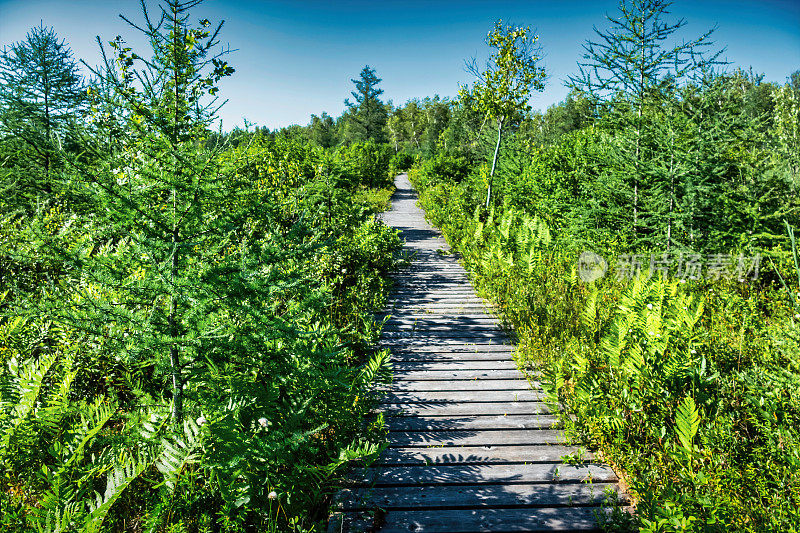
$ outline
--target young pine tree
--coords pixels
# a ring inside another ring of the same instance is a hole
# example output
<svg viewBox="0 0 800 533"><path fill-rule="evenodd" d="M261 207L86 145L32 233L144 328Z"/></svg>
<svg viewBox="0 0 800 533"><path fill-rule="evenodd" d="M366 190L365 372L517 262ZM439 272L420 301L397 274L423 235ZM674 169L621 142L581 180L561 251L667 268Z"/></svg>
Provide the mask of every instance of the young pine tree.
<svg viewBox="0 0 800 533"><path fill-rule="evenodd" d="M646 106L659 106L673 96L672 90L694 74L706 71L721 63L718 59L721 51L704 57L702 53L714 43L710 39L713 29L694 39L675 45L671 44L677 33L687 23L683 18L673 22L665 22L671 2L664 0L621 0L619 4L619 18L607 16L610 26L606 31L595 30L598 40L588 40L584 46L583 62L579 62L579 73L569 78L569 86L590 98L597 111L613 121L622 135L619 150L622 159L619 164L624 170L632 194L630 210L632 231L636 240L646 230L659 233L652 228L643 228L641 190L645 176L651 172L646 143L650 139L654 123L648 120ZM669 172L661 175L673 176Z"/></svg>
<svg viewBox="0 0 800 533"><path fill-rule="evenodd" d="M113 56L104 51L105 69L95 71L114 99L105 103L124 119L124 128L106 135L103 117L96 117L94 132L84 140L96 163L83 169L82 185L98 204L97 216L83 227L93 227L78 246L66 251L70 277L59 289L70 305L57 308L60 318L102 337L102 341L116 350L119 356L148 376L163 377L175 424L185 418L185 393L203 381L208 367L230 359L232 349L237 357L244 357L275 329L265 324L264 307L252 302L269 298L260 291L267 277L256 274L277 250L262 244L268 202L258 198L259 188L245 178L224 169L217 152L206 143L216 110L217 81L233 72L216 40L222 24L212 28L206 19L192 26L188 14L200 1L167 0L154 19L143 4L144 24L128 23L145 33L153 49L149 60L131 50L120 37L111 42ZM254 337L235 329L252 327L261 322L264 331ZM241 341L236 349L230 339Z"/></svg>
<svg viewBox="0 0 800 533"><path fill-rule="evenodd" d="M58 164L59 152L70 125L78 116L82 108L84 93L83 81L70 49L63 40L59 40L53 28L40 25L31 29L23 40L3 49L0 55L0 137L3 151L8 158L4 166L0 191L12 205L41 203L48 198L52 191L51 175Z"/></svg>

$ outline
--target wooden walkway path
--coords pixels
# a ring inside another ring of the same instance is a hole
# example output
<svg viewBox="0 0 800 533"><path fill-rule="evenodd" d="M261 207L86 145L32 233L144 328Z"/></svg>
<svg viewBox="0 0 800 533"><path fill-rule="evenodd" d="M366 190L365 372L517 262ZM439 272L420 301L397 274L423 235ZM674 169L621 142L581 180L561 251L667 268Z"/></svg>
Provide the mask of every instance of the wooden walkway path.
<svg viewBox="0 0 800 533"><path fill-rule="evenodd" d="M391 210L381 216L386 223L401 230L408 251L417 253L411 267L396 276L396 288L390 299L390 319L384 328L383 341L392 351L394 382L386 389L382 409L387 412L390 446L374 466L354 473L353 485L338 495L340 512L332 518L329 531L436 532L586 531L596 529L595 515L607 489L616 490L617 477L609 467L592 463L590 454L577 464L564 464L563 457L579 451L563 444L563 436L557 427L557 419L542 401L543 391L533 388L517 369L512 357L513 346L482 300L475 295L465 272L454 257L437 252L449 248L438 232L427 223L406 175L399 175Z"/></svg>

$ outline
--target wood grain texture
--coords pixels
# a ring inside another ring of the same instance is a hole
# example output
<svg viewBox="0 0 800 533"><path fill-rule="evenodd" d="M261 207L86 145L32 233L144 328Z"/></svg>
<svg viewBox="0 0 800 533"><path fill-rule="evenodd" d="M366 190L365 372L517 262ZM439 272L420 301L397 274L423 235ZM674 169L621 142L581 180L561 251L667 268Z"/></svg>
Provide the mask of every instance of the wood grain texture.
<svg viewBox="0 0 800 533"><path fill-rule="evenodd" d="M474 293L467 274L438 232L426 222L406 175L399 175L391 210L381 215L383 221L401 231L408 252L415 254L412 265L394 276L387 309L376 318L384 322L380 347L390 349L394 382L376 387L379 400L377 411L385 415L389 446L369 467L353 467L345 488L334 497L336 512L329 521L329 532L379 531L383 532L452 533L539 531L596 531L596 516L609 494L619 490L615 473L592 454L566 443L557 414L533 372L521 373L514 359L513 332L504 330L502 322L491 314L492 305Z"/></svg>

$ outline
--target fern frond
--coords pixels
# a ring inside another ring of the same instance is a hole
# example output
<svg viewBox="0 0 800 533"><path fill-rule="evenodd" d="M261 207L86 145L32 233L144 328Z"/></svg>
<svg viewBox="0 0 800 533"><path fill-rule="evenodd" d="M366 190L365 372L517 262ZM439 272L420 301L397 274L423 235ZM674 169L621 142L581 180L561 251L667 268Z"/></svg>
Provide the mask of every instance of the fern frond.
<svg viewBox="0 0 800 533"><path fill-rule="evenodd" d="M183 438L176 436L162 441L163 451L154 464L164 477L164 483L170 490L174 490L178 479L186 466L197 461L197 453L202 441L200 437L200 428L192 419L184 421L183 428Z"/></svg>
<svg viewBox="0 0 800 533"><path fill-rule="evenodd" d="M598 285L593 285L587 297L585 305L581 313L581 320L584 327L592 333L594 333L596 328L597 310L597 300L599 292L597 286Z"/></svg>
<svg viewBox="0 0 800 533"><path fill-rule="evenodd" d="M692 397L687 396L677 408L675 421L677 434L681 444L685 450L691 452L693 448L692 445L693 440L699 428L701 418L698 410Z"/></svg>
<svg viewBox="0 0 800 533"><path fill-rule="evenodd" d="M383 382L387 382L391 380L391 372L392 366L389 350L382 350L375 353L360 370L350 390L358 391L378 381Z"/></svg>
<svg viewBox="0 0 800 533"><path fill-rule="evenodd" d="M0 429L0 459L5 454L19 426L23 424L36 405L45 376L57 359L57 354L53 352L46 352L40 356L39 361L29 360L19 364L14 357L8 362L9 382L6 386L13 391L8 397L0 398Z"/></svg>
<svg viewBox="0 0 800 533"><path fill-rule="evenodd" d="M484 226L483 222L478 221L475 226L475 230L473 236L474 240L478 245L483 244L484 240Z"/></svg>
<svg viewBox="0 0 800 533"><path fill-rule="evenodd" d="M103 496L96 492L94 501L89 503L90 512L82 533L96 533L100 531L104 520L116 500L120 497L127 487L147 469L149 462L145 458L131 457L120 465L116 465L106 476L106 486Z"/></svg>

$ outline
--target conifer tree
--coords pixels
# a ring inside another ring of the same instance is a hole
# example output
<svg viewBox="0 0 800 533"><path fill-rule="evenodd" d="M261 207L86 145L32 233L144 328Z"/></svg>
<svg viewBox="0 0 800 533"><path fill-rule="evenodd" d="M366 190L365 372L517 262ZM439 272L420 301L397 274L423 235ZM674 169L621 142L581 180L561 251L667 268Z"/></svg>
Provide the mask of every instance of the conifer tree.
<svg viewBox="0 0 800 533"><path fill-rule="evenodd" d="M350 79L357 89L350 92L355 101L351 102L349 98L344 102L352 112L350 122L353 128L352 137L356 140L365 140L372 139L379 143L386 142L386 128L388 115L383 103L379 98L384 90L377 87L382 80L376 76L375 69L365 65L358 79Z"/></svg>
<svg viewBox="0 0 800 533"><path fill-rule="evenodd" d="M793 72L786 84L775 92L773 97L775 104L775 124L779 151L782 155L790 174L792 180L796 181L800 175L800 70Z"/></svg>
<svg viewBox="0 0 800 533"><path fill-rule="evenodd" d="M309 126L310 138L324 148L329 148L337 145L337 133L333 118L326 112L322 112L321 116L311 114L311 122Z"/></svg>
<svg viewBox="0 0 800 533"><path fill-rule="evenodd" d="M583 62L579 62L579 73L569 78L568 85L590 98L598 113L609 114L619 121L621 131L632 133L632 139L622 139L620 151L628 160L622 164L629 170L629 181L632 193L631 212L632 229L635 237L640 235L641 202L640 189L644 175L649 172L645 167L644 141L649 135L645 111L647 105L659 105L671 97L669 91L697 74L710 71L719 62L720 51L704 57L703 53L713 44L710 38L714 30L710 30L694 39L671 45L675 33L686 25L684 18L673 22L665 22L671 2L666 0L620 0L618 19L606 15L611 27L603 32L595 28L598 40L588 40L584 46Z"/></svg>
<svg viewBox="0 0 800 533"><path fill-rule="evenodd" d="M189 13L200 1L166 0L154 18L142 2L144 22L140 25L123 18L146 35L153 49L150 59L131 50L120 36L110 43L112 54L101 45L106 68L94 70L114 99L106 102L124 122L124 129L115 133L116 150L106 153L108 145L103 117L95 115L95 131L84 139L85 149L93 153L95 163L83 169L82 187L97 199L98 218L92 232L81 239L82 245L67 252L65 263L72 274L60 288L74 305L59 309L61 318L103 338L126 360L168 379L173 421L178 424L185 416L184 397L188 384L203 374L203 365L223 359L221 340L232 334L230 318L238 312L264 318L245 304L261 277L252 275L269 251L252 242L253 221L266 218L252 215L266 204L251 197L260 193L253 183L242 183L247 178L226 174L215 148L207 148L208 128L217 114L217 82L234 71L222 58L228 51L217 46L221 23L213 28L207 19L192 26ZM108 110L97 106L99 114ZM237 323L248 324L246 317Z"/></svg>
<svg viewBox="0 0 800 533"><path fill-rule="evenodd" d="M21 142L23 146L14 159L16 164L5 167L3 190L5 195L46 196L52 191L51 174L69 126L79 113L83 102L84 88L83 81L70 49L63 40L59 40L53 28L40 25L31 29L24 40L12 44L0 53L0 135L8 146Z"/></svg>

